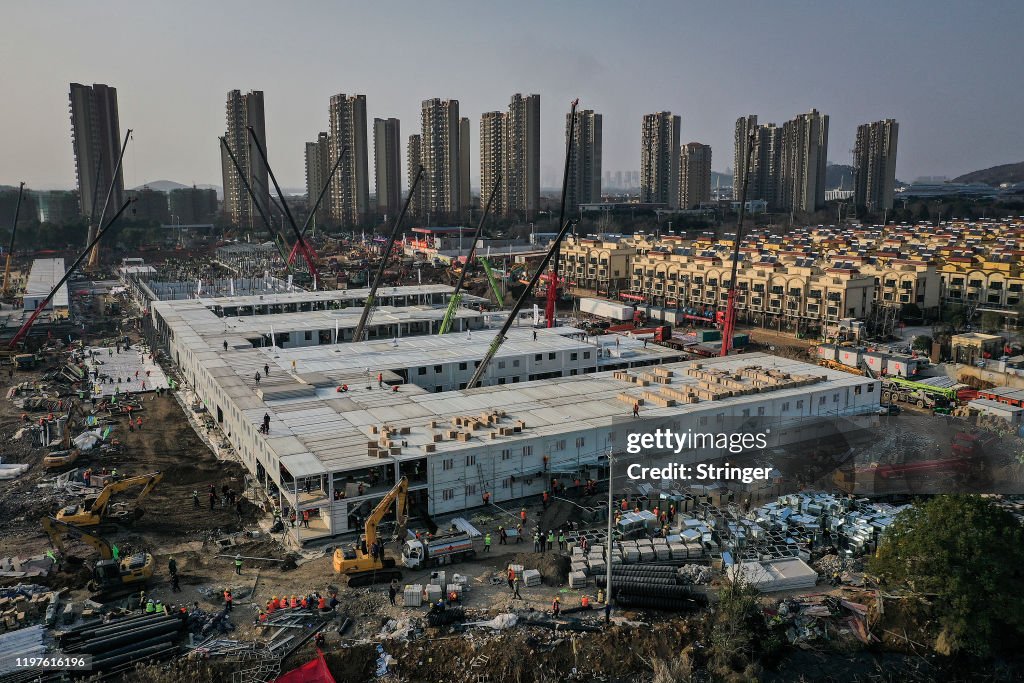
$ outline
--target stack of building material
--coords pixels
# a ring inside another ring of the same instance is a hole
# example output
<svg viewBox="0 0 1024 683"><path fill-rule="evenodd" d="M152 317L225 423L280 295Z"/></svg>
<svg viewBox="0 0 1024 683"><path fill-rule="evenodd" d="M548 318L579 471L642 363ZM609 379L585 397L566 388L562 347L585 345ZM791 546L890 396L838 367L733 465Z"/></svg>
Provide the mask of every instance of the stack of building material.
<svg viewBox="0 0 1024 683"><path fill-rule="evenodd" d="M35 625L0 635L0 679L12 674L26 674L30 671L22 665L18 666L18 660L42 656L47 649L44 643L45 629L42 625Z"/></svg>
<svg viewBox="0 0 1024 683"><path fill-rule="evenodd" d="M404 605L408 607L419 607L422 605L423 595L423 586L420 584L411 584L404 587Z"/></svg>
<svg viewBox="0 0 1024 683"><path fill-rule="evenodd" d="M522 571L523 584L527 587L536 587L542 585L542 581L540 571L533 569Z"/></svg>
<svg viewBox="0 0 1024 683"><path fill-rule="evenodd" d="M93 657L92 670L98 672L121 670L139 661L170 657L178 651L177 641L185 627L185 622L176 615L149 614L124 618L110 623L84 627L63 633L60 638L60 650L66 654L87 654Z"/></svg>
<svg viewBox="0 0 1024 683"><path fill-rule="evenodd" d="M428 584L425 588L425 593L427 604L435 604L442 596L442 590L440 585L432 584Z"/></svg>
<svg viewBox="0 0 1024 683"><path fill-rule="evenodd" d="M807 589L815 586L818 576L814 569L801 559L797 558L788 558L766 562L744 562L732 565L727 571L732 579L739 579L765 593L771 592Z"/></svg>

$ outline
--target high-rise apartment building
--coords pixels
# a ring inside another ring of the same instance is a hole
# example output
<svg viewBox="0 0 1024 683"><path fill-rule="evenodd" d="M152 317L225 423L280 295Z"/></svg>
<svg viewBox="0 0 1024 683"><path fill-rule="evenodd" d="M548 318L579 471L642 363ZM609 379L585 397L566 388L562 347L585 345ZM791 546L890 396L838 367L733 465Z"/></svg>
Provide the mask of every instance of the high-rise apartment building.
<svg viewBox="0 0 1024 683"><path fill-rule="evenodd" d="M691 142L681 147L679 181L679 208L690 209L698 207L702 203L711 201L711 169L712 151L710 146L695 142Z"/></svg>
<svg viewBox="0 0 1024 683"><path fill-rule="evenodd" d="M666 204L671 208L678 208L678 182L681 118L666 111L645 115L642 122L640 202Z"/></svg>
<svg viewBox="0 0 1024 683"><path fill-rule="evenodd" d="M462 159L460 155L461 129L458 101L435 98L422 101L420 152L421 161L425 170L424 185L426 211L429 215L439 218L446 216L454 218L459 215L463 196L460 184L460 168Z"/></svg>
<svg viewBox="0 0 1024 683"><path fill-rule="evenodd" d="M227 94L226 109L226 129L225 138L246 179L259 201L263 211L270 212L270 197L267 168L248 133L248 128L252 127L266 153L267 147L265 124L264 96L262 91L251 91L243 95L239 90L232 90ZM229 156L221 147L221 154L224 197L223 210L233 223L251 230L259 225L259 212Z"/></svg>
<svg viewBox="0 0 1024 683"><path fill-rule="evenodd" d="M212 223L216 217L218 206L217 194L215 189L190 187L174 189L169 192L168 199L171 223L192 224Z"/></svg>
<svg viewBox="0 0 1024 683"><path fill-rule="evenodd" d="M94 215L98 219L111 184L111 178L119 156L121 144L116 89L103 84L87 85L72 83L70 87L70 101L72 136L81 211L84 216ZM124 202L123 173L119 171L114 181L107 214L108 220Z"/></svg>
<svg viewBox="0 0 1024 683"><path fill-rule="evenodd" d="M747 168L751 131L758 129L757 115L749 115L738 118L735 125L734 140L734 154L733 199L738 201L741 197L743 181L749 169ZM752 178L748 178L748 196L750 193L750 185Z"/></svg>
<svg viewBox="0 0 1024 683"><path fill-rule="evenodd" d="M366 99L364 95L347 95L343 93L331 97L329 108L329 160L332 167L344 148L348 148L348 152L338 168L330 185L329 195L331 220L338 224L352 225L363 221L370 209L369 198L368 153Z"/></svg>
<svg viewBox="0 0 1024 683"><path fill-rule="evenodd" d="M741 117L736 121L734 143L734 199L739 199L745 171L749 174L747 200L764 200L772 208L778 210L812 212L823 206L828 130L828 116L813 110L809 113L801 115L779 127L774 124L758 125L756 115ZM753 143L749 169L747 149Z"/></svg>
<svg viewBox="0 0 1024 683"><path fill-rule="evenodd" d="M374 129L375 185L377 212L390 218L398 215L402 206L400 144L401 146L400 121L395 118L382 119L374 118Z"/></svg>
<svg viewBox="0 0 1024 683"><path fill-rule="evenodd" d="M511 98L506 117L505 183L507 187L506 209L527 218L534 216L539 206L540 184L540 94L532 94L524 96L517 93Z"/></svg>
<svg viewBox="0 0 1024 683"><path fill-rule="evenodd" d="M892 118L858 126L855 147L855 164L854 193L855 203L874 211L892 209L895 189L895 171L898 135L898 123Z"/></svg>
<svg viewBox="0 0 1024 683"><path fill-rule="evenodd" d="M782 152L780 208L791 211L813 212L824 206L825 181L829 117L813 109L809 113L800 115L784 124L782 135Z"/></svg>
<svg viewBox="0 0 1024 683"><path fill-rule="evenodd" d="M576 112L576 120L571 147L569 181L566 191L567 210L571 212L576 211L579 204L601 202L602 154L602 116L589 109ZM566 114L566 137L568 142L572 121L572 114Z"/></svg>
<svg viewBox="0 0 1024 683"><path fill-rule="evenodd" d="M459 205L460 214L469 214L472 208L470 180L471 172L471 157L470 153L471 143L471 124L468 118L462 117L459 122L459 193L460 198Z"/></svg>
<svg viewBox="0 0 1024 683"><path fill-rule="evenodd" d="M316 142L305 142L305 166L307 207L311 212L326 182L333 164L330 158L330 149L329 136L327 132L320 132ZM318 225L323 226L328 224L330 219L329 195L325 195L318 208L314 219Z"/></svg>
<svg viewBox="0 0 1024 683"><path fill-rule="evenodd" d="M507 183L506 172L505 146L506 135L505 131L506 117L502 111L485 112L481 117L480 128L480 184L481 208L485 205L500 173L503 178L494 195L491 204L491 213L496 216L506 216Z"/></svg>
<svg viewBox="0 0 1024 683"><path fill-rule="evenodd" d="M408 191L412 191L419 169L422 164L422 149L421 136L417 134L409 135L407 147L407 179ZM409 212L421 218L425 217L427 212L425 186L425 178L421 178L409 202Z"/></svg>

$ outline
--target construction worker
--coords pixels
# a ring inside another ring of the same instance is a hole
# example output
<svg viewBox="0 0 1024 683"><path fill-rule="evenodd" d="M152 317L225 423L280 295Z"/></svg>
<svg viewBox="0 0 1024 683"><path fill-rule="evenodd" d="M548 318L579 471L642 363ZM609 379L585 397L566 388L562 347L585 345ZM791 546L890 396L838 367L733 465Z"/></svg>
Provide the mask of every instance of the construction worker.
<svg viewBox="0 0 1024 683"><path fill-rule="evenodd" d="M328 610L327 603L327 599L323 596L318 596L317 608L320 612L324 612Z"/></svg>
<svg viewBox="0 0 1024 683"><path fill-rule="evenodd" d="M553 616L557 618L560 613L560 597L556 596L552 602L552 606Z"/></svg>
<svg viewBox="0 0 1024 683"><path fill-rule="evenodd" d="M521 509L520 514L520 518L522 523L525 524L527 516L527 513L525 507Z"/></svg>
<svg viewBox="0 0 1024 683"><path fill-rule="evenodd" d="M145 613L150 614L155 613L155 604L152 598L147 600L145 607Z"/></svg>
<svg viewBox="0 0 1024 683"><path fill-rule="evenodd" d="M223 593L225 608L229 613L233 608L233 597L231 591L228 589L224 589Z"/></svg>
<svg viewBox="0 0 1024 683"><path fill-rule="evenodd" d="M260 610L258 615L257 622L260 625L265 625L267 618L267 612Z"/></svg>
<svg viewBox="0 0 1024 683"><path fill-rule="evenodd" d="M397 579L392 579L392 580L389 586L389 598L391 606L396 606L396 596L399 590L399 585Z"/></svg>
<svg viewBox="0 0 1024 683"><path fill-rule="evenodd" d="M516 576L516 572L510 564L507 571L507 583L510 589L513 587L514 580Z"/></svg>
<svg viewBox="0 0 1024 683"><path fill-rule="evenodd" d="M589 609L590 605L588 596L584 594L581 598L581 607L585 609Z"/></svg>
<svg viewBox="0 0 1024 683"><path fill-rule="evenodd" d="M548 490L545 489L542 495L542 507L546 510L548 505L550 496Z"/></svg>
<svg viewBox="0 0 1024 683"><path fill-rule="evenodd" d="M639 402L634 402L633 407L633 416L634 418L639 417Z"/></svg>
<svg viewBox="0 0 1024 683"><path fill-rule="evenodd" d="M382 373L378 373L377 379L378 381L379 388L383 388L383 377Z"/></svg>
<svg viewBox="0 0 1024 683"><path fill-rule="evenodd" d="M235 569L236 575L241 575L242 565L243 563L240 554L236 554L235 561L234 559Z"/></svg>
<svg viewBox="0 0 1024 683"><path fill-rule="evenodd" d="M314 636L314 641L315 647L319 649L323 649L325 645L325 635L322 631L318 631Z"/></svg>
<svg viewBox="0 0 1024 683"><path fill-rule="evenodd" d="M516 543L523 543L523 528L522 524L518 524L516 529L517 531Z"/></svg>
<svg viewBox="0 0 1024 683"><path fill-rule="evenodd" d="M198 492L197 490L193 490L192 497L195 510L196 509L200 508L200 502Z"/></svg>
<svg viewBox="0 0 1024 683"><path fill-rule="evenodd" d="M565 538L564 530L560 529L559 532L558 537L559 551L566 551L566 536Z"/></svg>
<svg viewBox="0 0 1024 683"><path fill-rule="evenodd" d="M547 537L547 547L554 548L555 539L555 535L553 530L549 530Z"/></svg>
<svg viewBox="0 0 1024 683"><path fill-rule="evenodd" d="M512 584L513 594L513 599L517 598L522 599L519 591L520 583L520 578L518 574L514 576Z"/></svg>
<svg viewBox="0 0 1024 683"><path fill-rule="evenodd" d="M275 606L271 600L268 600L266 606L266 611L268 614L272 614L275 610Z"/></svg>
<svg viewBox="0 0 1024 683"><path fill-rule="evenodd" d="M179 577L176 573L171 576L171 586L172 592L181 592Z"/></svg>
<svg viewBox="0 0 1024 683"><path fill-rule="evenodd" d="M304 595L301 599L300 604L302 609L307 609L309 605L309 601L307 597L307 596Z"/></svg>
<svg viewBox="0 0 1024 683"><path fill-rule="evenodd" d="M484 553L489 552L491 547L491 535L488 531L485 536L484 541Z"/></svg>
<svg viewBox="0 0 1024 683"><path fill-rule="evenodd" d="M141 610L146 606L146 594L144 590L140 590L139 595L139 599L138 606Z"/></svg>
<svg viewBox="0 0 1024 683"><path fill-rule="evenodd" d="M534 541L534 552L541 553L541 537L539 532L535 532L533 537Z"/></svg>
<svg viewBox="0 0 1024 683"><path fill-rule="evenodd" d="M155 601L154 609L154 613L164 613L164 606L162 603L161 599L157 598Z"/></svg>
<svg viewBox="0 0 1024 683"><path fill-rule="evenodd" d="M293 610L294 609L298 608L299 604L299 603L298 599L296 595L292 595L290 601L290 606Z"/></svg>
<svg viewBox="0 0 1024 683"><path fill-rule="evenodd" d="M276 610L281 608L281 605L279 600L277 596L273 595L271 603L272 607L271 611Z"/></svg>
<svg viewBox="0 0 1024 683"><path fill-rule="evenodd" d="M308 509L302 512L303 521L303 525L305 528L309 528L310 512Z"/></svg>
<svg viewBox="0 0 1024 683"><path fill-rule="evenodd" d="M605 605L604 609L605 623L606 625L610 624L610 616L612 608L611 603L607 602Z"/></svg>
<svg viewBox="0 0 1024 683"><path fill-rule="evenodd" d="M485 506L490 504L490 492L485 490L482 495L483 503Z"/></svg>
<svg viewBox="0 0 1024 683"><path fill-rule="evenodd" d="M168 562L168 571L169 575L174 576L177 574L177 565L175 560L172 556Z"/></svg>
<svg viewBox="0 0 1024 683"><path fill-rule="evenodd" d="M140 433L142 430L142 419L143 418L139 417L136 420L136 428Z"/></svg>

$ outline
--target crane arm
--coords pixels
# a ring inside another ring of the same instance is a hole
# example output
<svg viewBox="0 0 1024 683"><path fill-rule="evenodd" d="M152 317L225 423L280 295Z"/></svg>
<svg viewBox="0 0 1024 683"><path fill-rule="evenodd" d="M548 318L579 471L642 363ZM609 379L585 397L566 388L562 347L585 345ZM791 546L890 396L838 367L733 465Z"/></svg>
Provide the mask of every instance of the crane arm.
<svg viewBox="0 0 1024 683"><path fill-rule="evenodd" d="M576 112L579 100L577 99L572 100L570 114L570 127L566 142L566 150L560 206L559 225L564 224L567 196L567 190L576 124ZM556 312L559 248L560 240L556 240L545 307L546 324L548 328L554 327Z"/></svg>
<svg viewBox="0 0 1024 683"><path fill-rule="evenodd" d="M503 298L498 284L495 278L492 267L487 259L483 257L479 257L479 260L482 265L489 283L494 294L498 305L501 306L503 303Z"/></svg>
<svg viewBox="0 0 1024 683"><path fill-rule="evenodd" d="M104 539L85 531L79 527L63 522L47 515L41 521L43 529L49 537L53 545L63 552L65 548L63 533L70 537L88 544L93 547L99 552L101 559L106 560L113 559L113 552L110 544Z"/></svg>
<svg viewBox="0 0 1024 683"><path fill-rule="evenodd" d="M573 222L569 219L562 226L559 232L544 258L535 271L528 284L519 297L509 314L505 322L493 340L484 358L476 369L475 373L465 387L471 389L477 386L487 370L488 366L507 337L507 333L525 302L550 261L557 251L564 236Z"/></svg>
<svg viewBox="0 0 1024 683"><path fill-rule="evenodd" d="M6 294L9 290L9 280L12 256L15 243L15 239L25 183L20 181L18 196L11 233L9 245L6 257L2 288L3 293Z"/></svg>
<svg viewBox="0 0 1024 683"><path fill-rule="evenodd" d="M400 527L404 527L407 516L407 505L408 479L404 476L382 499L367 518L364 529L366 545L371 546L377 539L377 527L390 508L392 502L396 502L396 514Z"/></svg>
<svg viewBox="0 0 1024 683"><path fill-rule="evenodd" d="M219 138L224 149L227 153L243 185L250 197L273 240L278 249L280 255L285 261L286 267L290 269L290 263L283 244L283 237L276 231L265 210L259 201L248 180L241 168L233 152L227 142L225 136Z"/></svg>
<svg viewBox="0 0 1024 683"><path fill-rule="evenodd" d="M82 262L116 222L134 199L127 199L105 227L103 227L89 243L86 248L78 257L67 270L64 275L52 289L45 299L41 300L31 315L14 336L9 344L9 348L15 348L29 332L35 321L60 289L67 281Z"/></svg>
<svg viewBox="0 0 1024 683"><path fill-rule="evenodd" d="M277 192L283 210L293 231L296 242L307 263L311 277L314 281L319 279L314 260L296 224L274 173L270 166L264 149L253 127L249 125L247 129L251 138L270 177ZM335 171L340 162L340 156L334 167Z"/></svg>
<svg viewBox="0 0 1024 683"><path fill-rule="evenodd" d="M451 326L452 321L461 300L461 291L468 270L474 257L479 239L482 235L483 228L493 200L502 180L502 174L498 172L493 186L485 205L484 210L472 239L471 247L457 281L444 318L439 328L439 335L447 333ZM499 296L498 302L500 306L501 301Z"/></svg>
<svg viewBox="0 0 1024 683"><path fill-rule="evenodd" d="M362 341L364 329L374 305L375 296L383 277L391 251L397 238L403 221L420 180L424 173L424 169L421 165L411 186L402 210L396 220L388 241L383 251L380 264L375 275L358 323L353 335L353 342Z"/></svg>

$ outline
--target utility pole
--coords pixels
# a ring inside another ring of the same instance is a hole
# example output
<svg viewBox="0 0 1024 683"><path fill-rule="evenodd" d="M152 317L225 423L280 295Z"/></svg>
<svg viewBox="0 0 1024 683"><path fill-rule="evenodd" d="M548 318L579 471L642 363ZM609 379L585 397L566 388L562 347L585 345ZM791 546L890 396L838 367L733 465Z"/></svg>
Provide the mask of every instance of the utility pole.
<svg viewBox="0 0 1024 683"><path fill-rule="evenodd" d="M613 455L611 445L607 453L608 459L609 490L608 491L608 515L606 549L606 588L605 599L606 605L612 605L612 547L613 517L614 513L613 506Z"/></svg>

